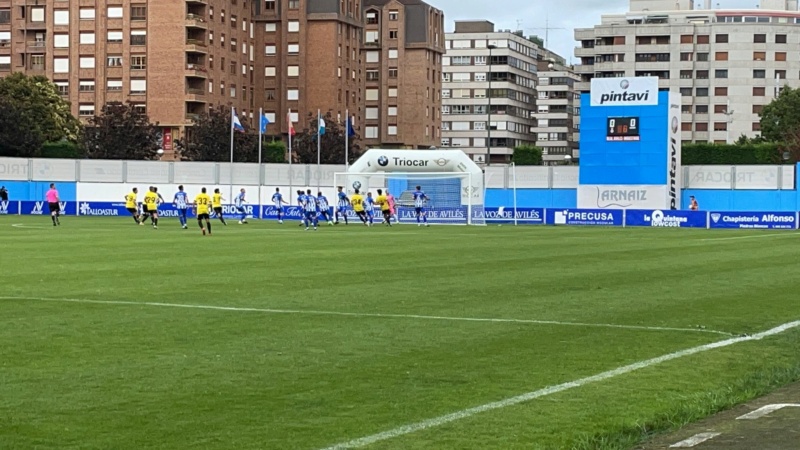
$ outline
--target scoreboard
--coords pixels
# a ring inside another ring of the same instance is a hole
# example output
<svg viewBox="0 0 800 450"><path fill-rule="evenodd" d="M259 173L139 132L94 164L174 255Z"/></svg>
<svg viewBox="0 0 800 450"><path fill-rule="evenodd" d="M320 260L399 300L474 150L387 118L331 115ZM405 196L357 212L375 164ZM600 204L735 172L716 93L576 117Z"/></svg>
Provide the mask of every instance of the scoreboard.
<svg viewBox="0 0 800 450"><path fill-rule="evenodd" d="M640 141L640 134L639 117L607 117L606 137L606 141L613 142L621 142Z"/></svg>

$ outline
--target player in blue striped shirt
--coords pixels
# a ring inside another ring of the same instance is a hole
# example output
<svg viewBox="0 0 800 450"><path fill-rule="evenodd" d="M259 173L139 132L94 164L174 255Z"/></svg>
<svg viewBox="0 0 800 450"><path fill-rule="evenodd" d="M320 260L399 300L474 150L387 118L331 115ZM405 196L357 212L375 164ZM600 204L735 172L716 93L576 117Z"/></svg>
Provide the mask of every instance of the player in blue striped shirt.
<svg viewBox="0 0 800 450"><path fill-rule="evenodd" d="M343 193L343 187L339 186L337 189L337 208L335 212L335 224L339 224L339 216L341 215L344 219L346 225L348 224L347 209L350 203L350 199L348 197L344 191Z"/></svg>
<svg viewBox="0 0 800 450"><path fill-rule="evenodd" d="M416 186L416 190L413 193L413 197L416 215L416 219L418 226L422 226L419 219L422 219L426 227L429 226L427 222L427 217L425 209L425 205L429 199L425 193L421 190L421 186Z"/></svg>
<svg viewBox="0 0 800 450"><path fill-rule="evenodd" d="M329 226L334 225L331 219L330 208L327 198L321 193L323 192L318 192L317 198L317 202L319 211L319 213L323 219L327 222Z"/></svg>
<svg viewBox="0 0 800 450"><path fill-rule="evenodd" d="M248 223L246 219L247 215L246 210L244 206L246 202L246 190L243 188L241 188L240 192L235 199L235 206L240 214L239 224L246 224Z"/></svg>
<svg viewBox="0 0 800 450"><path fill-rule="evenodd" d="M374 199L371 192L368 192L366 198L364 202L364 208L368 218L368 226L372 226L374 218Z"/></svg>
<svg viewBox="0 0 800 450"><path fill-rule="evenodd" d="M316 231L318 226L318 216L317 218L318 209L317 198L312 195L311 189L307 189L307 194L303 196L303 205L305 212L305 220L306 230L310 229L309 228L309 222L313 223L314 230Z"/></svg>
<svg viewBox="0 0 800 450"><path fill-rule="evenodd" d="M278 222L280 224L284 224L282 219L284 212L284 204L289 204L283 198L282 194L280 192L279 188L276 188L275 193L272 197L272 200L275 206L277 212Z"/></svg>
<svg viewBox="0 0 800 450"><path fill-rule="evenodd" d="M173 205L178 211L178 215L181 225L183 229L187 229L187 213L189 205L188 199L188 195L184 191L184 187L185 186L181 185L178 187L178 191L175 195L173 201Z"/></svg>

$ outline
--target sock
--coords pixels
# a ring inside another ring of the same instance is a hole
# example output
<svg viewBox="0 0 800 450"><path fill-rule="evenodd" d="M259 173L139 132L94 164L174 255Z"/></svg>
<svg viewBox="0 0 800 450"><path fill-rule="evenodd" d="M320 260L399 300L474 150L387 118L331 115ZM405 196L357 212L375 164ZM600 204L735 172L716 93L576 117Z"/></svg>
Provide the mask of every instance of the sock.
<svg viewBox="0 0 800 450"><path fill-rule="evenodd" d="M55 215L51 215L52 222L55 224L56 222L56 217Z"/></svg>
<svg viewBox="0 0 800 450"><path fill-rule="evenodd" d="M210 221L208 221L207 224L207 226L209 234L211 234L211 230L212 226Z"/></svg>
<svg viewBox="0 0 800 450"><path fill-rule="evenodd" d="M204 229L203 225L202 220L198 220L198 226L202 229L200 230Z"/></svg>
<svg viewBox="0 0 800 450"><path fill-rule="evenodd" d="M427 216L423 216L423 222L427 224Z"/></svg>
<svg viewBox="0 0 800 450"><path fill-rule="evenodd" d="M132 215L133 220L137 223L139 222L139 220L138 216L134 215L133 217Z"/></svg>
<svg viewBox="0 0 800 450"><path fill-rule="evenodd" d="M417 215L416 220L417 223L420 223L420 217L421 216Z"/></svg>
<svg viewBox="0 0 800 450"><path fill-rule="evenodd" d="M153 220L153 225L156 226L157 226L158 222L158 220L159 219L155 218Z"/></svg>

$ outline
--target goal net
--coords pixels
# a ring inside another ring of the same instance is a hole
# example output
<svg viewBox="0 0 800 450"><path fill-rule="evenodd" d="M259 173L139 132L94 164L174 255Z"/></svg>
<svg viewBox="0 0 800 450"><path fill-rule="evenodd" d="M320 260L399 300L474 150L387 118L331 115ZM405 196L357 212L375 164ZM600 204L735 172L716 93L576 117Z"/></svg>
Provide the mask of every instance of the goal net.
<svg viewBox="0 0 800 450"><path fill-rule="evenodd" d="M429 224L474 225L485 225L484 212L484 193L482 187L483 180L472 180L475 175L465 172L420 173L392 172L375 172L373 173L335 173L335 187L341 186L350 198L357 188L365 200L370 192L373 198L377 198L377 189L387 190L394 196L396 208L395 217L402 224L417 224L417 209L420 204ZM415 200L414 195L418 185L427 198L421 201ZM380 208L376 204L375 215L380 216Z"/></svg>

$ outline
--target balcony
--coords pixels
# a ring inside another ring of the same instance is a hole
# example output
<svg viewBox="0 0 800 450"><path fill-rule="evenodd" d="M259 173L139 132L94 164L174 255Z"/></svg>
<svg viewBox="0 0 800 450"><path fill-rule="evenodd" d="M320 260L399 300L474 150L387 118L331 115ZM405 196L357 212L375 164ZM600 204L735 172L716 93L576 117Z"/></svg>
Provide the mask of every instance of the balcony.
<svg viewBox="0 0 800 450"><path fill-rule="evenodd" d="M185 91L186 96L185 100L191 102L205 102L204 97L206 93L205 89L191 87L187 87Z"/></svg>
<svg viewBox="0 0 800 450"><path fill-rule="evenodd" d="M38 22L31 21L27 21L25 27L26 25L26 29L31 30L43 30L47 29L46 22L42 21L36 21Z"/></svg>
<svg viewBox="0 0 800 450"><path fill-rule="evenodd" d="M187 14L185 21L185 25L188 27L192 27L206 29L207 27L207 23L205 19L202 15L196 14Z"/></svg>
<svg viewBox="0 0 800 450"><path fill-rule="evenodd" d="M38 64L40 63L32 63L28 65L27 70L28 74L31 75L44 74L45 70L45 65L44 63Z"/></svg>
<svg viewBox="0 0 800 450"><path fill-rule="evenodd" d="M191 63L187 63L186 68L185 75L188 76L194 77L207 78L207 68L203 65Z"/></svg>
<svg viewBox="0 0 800 450"><path fill-rule="evenodd" d="M186 0L186 3L189 4L196 4L207 5L209 1L205 0Z"/></svg>
<svg viewBox="0 0 800 450"><path fill-rule="evenodd" d="M26 44L26 52L31 53L42 53L45 51L46 43L43 41L28 41Z"/></svg>
<svg viewBox="0 0 800 450"><path fill-rule="evenodd" d="M205 40L195 39L186 39L186 51L201 53L207 53L207 45Z"/></svg>

